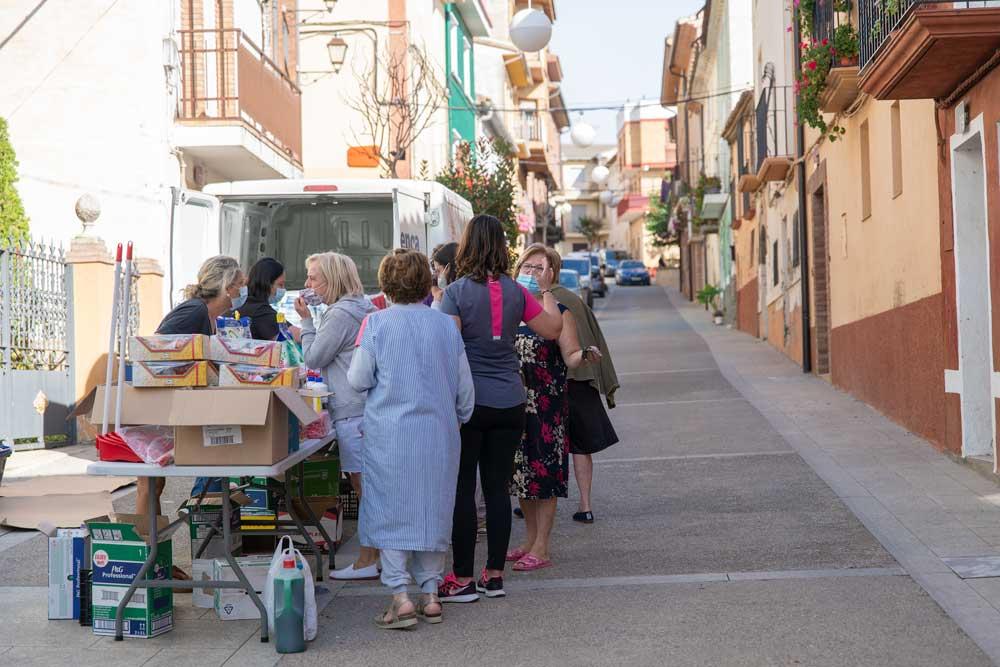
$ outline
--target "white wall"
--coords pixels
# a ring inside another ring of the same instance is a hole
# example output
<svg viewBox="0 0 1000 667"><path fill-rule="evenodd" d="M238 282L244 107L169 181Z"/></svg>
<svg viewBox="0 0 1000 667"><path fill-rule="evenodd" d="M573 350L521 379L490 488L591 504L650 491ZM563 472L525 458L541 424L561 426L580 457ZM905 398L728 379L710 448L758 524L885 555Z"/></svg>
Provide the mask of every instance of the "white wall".
<svg viewBox="0 0 1000 667"><path fill-rule="evenodd" d="M127 238L135 241L138 254L166 262L170 187L179 185L179 164L169 149L175 98L165 75L163 40L169 36L175 19L174 3L139 0L89 0L85 2L50 2L43 7L0 52L0 77L5 91L0 98L0 115L9 121L11 137L20 165L19 191L30 219L32 236L67 241L81 229L73 210L76 199L87 191L96 196L103 207L95 232L110 244ZM38 3L34 0L4 0L0 5L0 34L7 36Z"/></svg>

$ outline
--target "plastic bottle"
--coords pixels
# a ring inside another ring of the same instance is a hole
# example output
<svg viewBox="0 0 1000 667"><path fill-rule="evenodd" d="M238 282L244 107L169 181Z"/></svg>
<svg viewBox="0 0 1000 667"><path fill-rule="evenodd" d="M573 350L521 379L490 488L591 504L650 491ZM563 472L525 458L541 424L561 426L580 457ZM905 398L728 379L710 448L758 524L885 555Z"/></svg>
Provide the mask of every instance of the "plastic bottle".
<svg viewBox="0 0 1000 667"><path fill-rule="evenodd" d="M277 652L282 654L303 652L305 648L304 633L304 609L305 605L304 576L296 566L294 558L286 557L281 568L273 579L274 593L274 622Z"/></svg>

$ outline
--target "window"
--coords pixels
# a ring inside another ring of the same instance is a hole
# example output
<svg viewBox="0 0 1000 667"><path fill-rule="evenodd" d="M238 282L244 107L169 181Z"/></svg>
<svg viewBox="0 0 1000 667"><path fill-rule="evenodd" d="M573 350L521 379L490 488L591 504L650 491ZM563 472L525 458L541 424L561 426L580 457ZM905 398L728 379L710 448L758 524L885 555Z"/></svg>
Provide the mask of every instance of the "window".
<svg viewBox="0 0 1000 667"><path fill-rule="evenodd" d="M778 242L776 239L773 243L772 252L772 277L773 285L776 286L779 284L779 271Z"/></svg>
<svg viewBox="0 0 1000 667"><path fill-rule="evenodd" d="M867 219L872 215L871 204L871 179L869 125L867 119L861 126L860 131L861 190L862 221Z"/></svg>
<svg viewBox="0 0 1000 667"><path fill-rule="evenodd" d="M893 198L897 197L902 194L903 186L902 171L903 167L902 158L901 122L900 113L900 104L897 100L891 107L892 175L892 194Z"/></svg>
<svg viewBox="0 0 1000 667"><path fill-rule="evenodd" d="M450 59L451 73L456 79L460 79L459 62L461 57L459 35L459 28L454 17L452 15L450 27Z"/></svg>
<svg viewBox="0 0 1000 667"><path fill-rule="evenodd" d="M798 212L793 213L792 248L791 255L793 268L798 267L800 263L800 251L801 239L800 222Z"/></svg>

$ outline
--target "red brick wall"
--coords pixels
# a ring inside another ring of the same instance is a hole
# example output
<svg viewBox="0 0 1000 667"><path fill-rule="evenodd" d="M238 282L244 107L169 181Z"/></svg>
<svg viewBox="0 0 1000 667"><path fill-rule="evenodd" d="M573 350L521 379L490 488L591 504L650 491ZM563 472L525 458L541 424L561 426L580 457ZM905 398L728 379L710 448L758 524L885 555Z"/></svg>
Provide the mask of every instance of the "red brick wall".
<svg viewBox="0 0 1000 667"><path fill-rule="evenodd" d="M904 427L941 447L954 450L950 437L946 446L945 427L946 404L942 371L946 345L942 338L942 295L938 294L886 312L832 329L831 335L831 374L833 383L875 408Z"/></svg>

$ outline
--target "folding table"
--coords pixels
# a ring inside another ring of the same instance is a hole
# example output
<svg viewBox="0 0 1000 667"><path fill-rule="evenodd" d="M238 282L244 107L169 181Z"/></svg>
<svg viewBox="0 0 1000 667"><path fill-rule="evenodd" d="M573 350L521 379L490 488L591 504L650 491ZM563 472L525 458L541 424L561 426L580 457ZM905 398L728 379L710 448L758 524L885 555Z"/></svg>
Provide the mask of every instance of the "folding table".
<svg viewBox="0 0 1000 667"><path fill-rule="evenodd" d="M263 535L301 535L316 558L316 578L322 582L324 574L322 553L309 534L306 526L316 527L330 549L330 568L334 567L333 542L305 499L304 488L304 463L306 459L330 444L335 436L331 434L323 438L303 441L298 451L270 466L239 465L185 466L172 465L160 466L154 464L98 461L87 465L87 475L160 478L173 477L205 477L221 483L221 488L228 489L228 478L233 477L258 477L277 478L293 468L297 468L297 490L293 485L290 475L284 475L286 509L292 520L274 520L275 531L249 530L244 534ZM150 492L148 502L150 553L118 606L115 622L115 640L123 640L123 620L125 610L137 588L191 588L194 582L188 580L165 579L147 580L144 576L156 561L158 549L157 495ZM232 515L231 503L223 501L222 508L221 535L224 545L224 554L239 581L204 580L197 583L198 588L230 588L245 590L261 613L261 642L268 642L268 624L264 605L232 555L232 536L245 533L240 529L233 529L230 523ZM186 514L167 525L163 532L170 532L188 519ZM292 498L298 498L305 517L299 517Z"/></svg>

